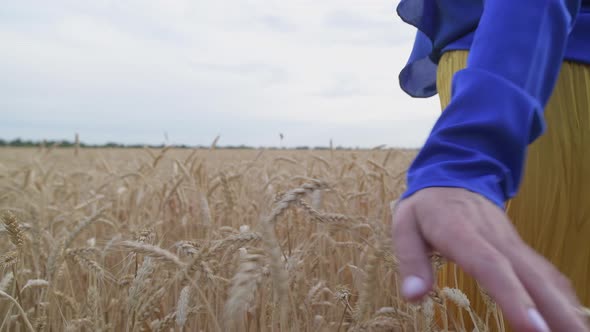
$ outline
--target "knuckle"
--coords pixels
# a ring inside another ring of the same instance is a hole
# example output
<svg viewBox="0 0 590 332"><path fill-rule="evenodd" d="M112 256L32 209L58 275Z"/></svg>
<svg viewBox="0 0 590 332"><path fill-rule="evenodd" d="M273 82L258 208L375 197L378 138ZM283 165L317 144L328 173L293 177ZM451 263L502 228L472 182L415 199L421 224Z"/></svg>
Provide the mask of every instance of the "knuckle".
<svg viewBox="0 0 590 332"><path fill-rule="evenodd" d="M494 250L490 249L481 249L469 254L471 257L471 259L467 260L467 264L465 264L464 268L466 272L472 275L488 275L497 273L500 271L506 271L510 264L508 260L498 252Z"/></svg>
<svg viewBox="0 0 590 332"><path fill-rule="evenodd" d="M467 223L463 222L463 219L458 219L451 222L446 222L440 223L437 228L438 236L445 239L449 243L447 244L463 248L469 248L482 250L483 240L474 228Z"/></svg>
<svg viewBox="0 0 590 332"><path fill-rule="evenodd" d="M521 251L527 246L526 244L518 234L516 230L514 229L512 224L507 224L509 231L504 241L505 241L504 246L508 248L513 248L511 249L517 251Z"/></svg>
<svg viewBox="0 0 590 332"><path fill-rule="evenodd" d="M465 227L461 221L461 219L453 220L453 222L448 222L448 220L444 218L436 219L435 220L436 216L433 216L428 219L437 221L429 223L428 227L425 227L425 232L429 238L434 240L451 238L458 242L468 242L472 240L472 235L469 228Z"/></svg>

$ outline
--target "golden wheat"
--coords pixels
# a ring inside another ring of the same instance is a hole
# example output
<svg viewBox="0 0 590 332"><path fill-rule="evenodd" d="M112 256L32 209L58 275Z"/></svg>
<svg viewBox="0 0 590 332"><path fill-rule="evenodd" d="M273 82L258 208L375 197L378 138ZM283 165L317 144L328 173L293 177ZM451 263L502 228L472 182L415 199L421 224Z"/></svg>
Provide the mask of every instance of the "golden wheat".
<svg viewBox="0 0 590 332"><path fill-rule="evenodd" d="M74 151L55 147L38 149L0 149L0 210L5 240L0 243L0 331L280 331L465 331L465 324L452 312L467 311L479 331L503 331L501 315L488 297L489 314L483 320L470 309L468 300L456 289L435 290L421 305L412 305L400 300L397 264L389 243L390 203L404 191L403 174L415 151L377 149L362 151L217 150L217 138L207 150L151 149L84 149L77 146ZM431 258L436 271L446 262L436 253Z"/></svg>

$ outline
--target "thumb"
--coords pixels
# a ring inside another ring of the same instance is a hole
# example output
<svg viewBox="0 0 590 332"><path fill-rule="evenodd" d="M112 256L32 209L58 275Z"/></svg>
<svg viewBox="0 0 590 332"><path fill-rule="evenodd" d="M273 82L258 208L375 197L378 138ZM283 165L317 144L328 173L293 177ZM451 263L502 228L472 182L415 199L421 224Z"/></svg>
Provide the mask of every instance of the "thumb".
<svg viewBox="0 0 590 332"><path fill-rule="evenodd" d="M433 270L432 265L428 256L429 247L422 237L416 217L410 205L401 202L392 207L392 229L393 247L394 253L399 262L399 271L402 282L401 292L403 297L410 301L418 301L430 291L434 282Z"/></svg>

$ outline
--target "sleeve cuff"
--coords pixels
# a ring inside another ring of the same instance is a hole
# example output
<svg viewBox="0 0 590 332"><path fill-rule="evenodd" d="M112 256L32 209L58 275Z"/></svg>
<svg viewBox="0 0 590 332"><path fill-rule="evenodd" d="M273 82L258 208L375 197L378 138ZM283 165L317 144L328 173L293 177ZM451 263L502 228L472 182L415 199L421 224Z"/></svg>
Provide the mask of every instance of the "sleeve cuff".
<svg viewBox="0 0 590 332"><path fill-rule="evenodd" d="M429 187L460 187L481 194L502 208L506 200L510 198L517 192L521 177L528 144L538 137L545 130L542 114L543 109L538 101L512 82L482 69L469 68L458 72L453 79L452 100L435 125L425 145L421 150L408 171L408 188L401 198L406 198L421 189Z"/></svg>

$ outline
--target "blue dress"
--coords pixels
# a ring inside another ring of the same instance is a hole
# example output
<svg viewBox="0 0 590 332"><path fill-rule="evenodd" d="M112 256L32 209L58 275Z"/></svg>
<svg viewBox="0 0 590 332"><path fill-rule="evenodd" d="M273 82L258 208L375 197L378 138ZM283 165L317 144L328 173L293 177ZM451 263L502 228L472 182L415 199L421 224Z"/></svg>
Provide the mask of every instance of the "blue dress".
<svg viewBox="0 0 590 332"><path fill-rule="evenodd" d="M527 146L544 132L543 111L555 85L563 59L590 63L590 0L484 0L462 0L402 0L396 9L403 20L417 27L416 41L407 65L400 74L400 86L409 94L416 97L428 97L436 94L436 66L443 52L455 49L470 49L466 67L453 76L451 101L436 123L425 144L408 170L408 188L402 199L421 189L429 187L460 187L483 195L502 208L507 200L515 195L521 182Z"/></svg>

